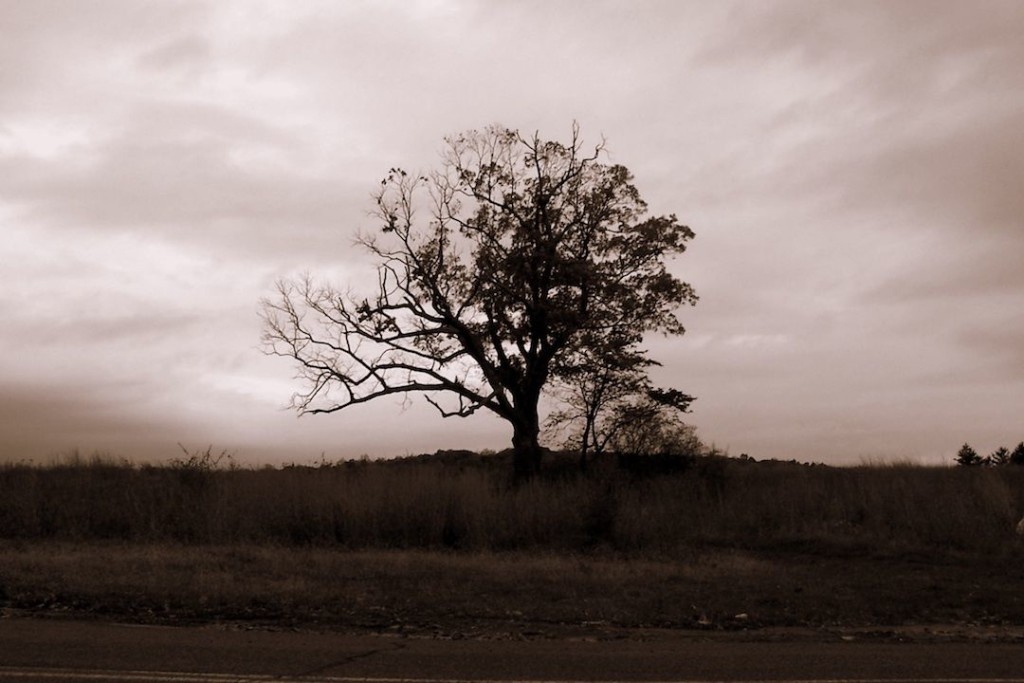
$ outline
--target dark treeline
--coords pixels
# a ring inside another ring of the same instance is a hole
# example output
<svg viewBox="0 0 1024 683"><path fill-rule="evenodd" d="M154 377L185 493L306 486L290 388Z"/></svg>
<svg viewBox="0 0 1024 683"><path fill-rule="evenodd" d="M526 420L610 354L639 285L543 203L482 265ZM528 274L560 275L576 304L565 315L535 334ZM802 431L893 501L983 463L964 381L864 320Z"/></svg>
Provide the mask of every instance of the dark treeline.
<svg viewBox="0 0 1024 683"><path fill-rule="evenodd" d="M963 466L982 466L987 467L1016 466L1024 466L1024 442L1020 442L1012 451L1003 445L987 456L980 456L976 450L967 443L961 447L956 457L957 464Z"/></svg>
<svg viewBox="0 0 1024 683"><path fill-rule="evenodd" d="M988 552L1021 544L1012 531L1024 508L1024 468L951 468L904 466L867 466L847 468L707 456L669 462L602 459L583 476L570 458L549 457L547 471L525 484L508 483L506 455L482 456L461 451L387 461L350 461L251 470L216 461L208 452L161 466L138 466L102 457L72 458L45 466L11 464L0 467L0 539L139 542L246 543L357 548L443 548L473 550L583 551L597 549L671 556L697 546L859 551L943 550Z"/></svg>

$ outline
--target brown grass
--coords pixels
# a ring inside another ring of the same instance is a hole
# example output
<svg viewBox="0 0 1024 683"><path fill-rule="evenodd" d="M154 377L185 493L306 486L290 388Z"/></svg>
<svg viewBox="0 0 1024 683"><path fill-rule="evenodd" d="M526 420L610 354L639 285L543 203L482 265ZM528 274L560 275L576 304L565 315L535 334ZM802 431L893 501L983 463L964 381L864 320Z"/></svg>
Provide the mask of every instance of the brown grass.
<svg viewBox="0 0 1024 683"><path fill-rule="evenodd" d="M658 628L744 629L773 626L852 627L947 623L1024 624L1024 598L1018 589L1024 573L1019 562L1000 561L981 564L963 559L928 562L906 558L841 558L709 550L685 560L641 560L618 557L513 553L452 553L429 551L350 551L242 546L67 544L37 544L0 547L0 583L5 601L16 613L89 615L161 623L244 621L267 625L481 637L528 633L559 635L575 629Z"/></svg>
<svg viewBox="0 0 1024 683"><path fill-rule="evenodd" d="M138 467L101 459L75 460L45 467L0 466L0 539L223 544L269 544L356 549L452 549L466 551L587 552L600 549L644 557L673 557L706 546L746 549L815 548L829 553L926 551L933 552L1002 553L1020 546L1012 531L1024 508L1024 468L825 467L706 458L679 472L641 477L607 463L585 476L556 472L524 485L509 486L503 468L464 462L353 463L273 469L216 469L201 461L162 467Z"/></svg>
<svg viewBox="0 0 1024 683"><path fill-rule="evenodd" d="M101 458L72 458L46 467L0 466L0 608L39 613L97 614L142 621L242 620L332 628L473 635L622 627L742 628L787 625L868 625L934 622L1024 623L1024 542L1012 532L1024 504L1024 468L825 467L706 458L661 475L599 462L586 477L557 466L527 485L510 486L502 467L465 457L259 469L217 468L208 456L161 467L141 467Z"/></svg>

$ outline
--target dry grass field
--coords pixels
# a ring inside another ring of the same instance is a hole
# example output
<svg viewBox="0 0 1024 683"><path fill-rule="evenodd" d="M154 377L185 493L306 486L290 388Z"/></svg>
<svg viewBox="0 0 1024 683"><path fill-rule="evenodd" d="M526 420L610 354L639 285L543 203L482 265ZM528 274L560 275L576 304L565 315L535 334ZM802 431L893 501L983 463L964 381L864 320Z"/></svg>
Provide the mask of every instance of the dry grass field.
<svg viewBox="0 0 1024 683"><path fill-rule="evenodd" d="M750 629L775 626L866 627L940 623L1024 625L1024 542L1012 532L1024 506L1024 468L827 467L711 457L668 468L625 467L609 459L582 476L554 459L548 472L525 485L512 486L502 460L451 452L426 458L257 469L216 467L208 454L160 467L142 467L101 458L72 458L47 466L10 465L0 468L0 605L10 613L97 615L110 618L165 622L245 621L260 624L471 636L552 632L560 629L647 628Z"/></svg>

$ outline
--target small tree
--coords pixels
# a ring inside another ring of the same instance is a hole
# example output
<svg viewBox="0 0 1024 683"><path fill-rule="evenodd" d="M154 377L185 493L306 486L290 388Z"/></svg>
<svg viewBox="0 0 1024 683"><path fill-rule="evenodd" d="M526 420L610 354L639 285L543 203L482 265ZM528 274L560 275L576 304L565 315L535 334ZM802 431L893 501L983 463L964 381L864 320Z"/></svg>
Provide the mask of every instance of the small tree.
<svg viewBox="0 0 1024 683"><path fill-rule="evenodd" d="M995 466L1003 466L1009 463L1011 453L1006 447L1000 447L986 458L988 465Z"/></svg>
<svg viewBox="0 0 1024 683"><path fill-rule="evenodd" d="M605 339L595 339L581 346L575 358L560 372L556 382L557 394L564 407L549 414L546 426L549 432L569 431L563 443L568 449L578 451L581 470L586 469L590 455L601 455L610 436L608 420L602 419L623 402L646 392L649 387L646 370L653 363L641 353L629 349L636 342L623 334Z"/></svg>
<svg viewBox="0 0 1024 683"><path fill-rule="evenodd" d="M1024 442L1020 442L1009 456L1009 464L1020 466L1024 466Z"/></svg>
<svg viewBox="0 0 1024 683"><path fill-rule="evenodd" d="M585 470L589 458L610 451L635 455L646 453L663 453L685 442L687 451L692 450L694 432L678 415L687 411L694 398L675 389L660 389L651 387L646 376L635 369L630 371L601 364L572 377L562 398L566 407L549 415L548 425L551 430L569 429L564 445L579 452L581 470Z"/></svg>
<svg viewBox="0 0 1024 683"><path fill-rule="evenodd" d="M697 436L695 428L682 420L683 409L671 400L666 400L666 396L682 396L687 406L691 398L675 390L661 390L653 389L645 396L636 400L624 403L611 417L610 437L606 445L609 450L628 457L659 456L696 456L703 453L704 446Z"/></svg>
<svg viewBox="0 0 1024 683"><path fill-rule="evenodd" d="M448 138L439 170L419 177L393 168L376 194L378 230L358 242L377 262L377 287L368 295L349 294L308 278L279 282L277 300L264 302L264 340L267 352L296 360L305 388L293 396L293 407L304 413L330 413L385 396L419 393L445 417L471 415L483 408L511 424L515 475L528 477L540 466L539 402L553 380L571 376L588 357L587 348L596 343L611 360L625 365L643 354L639 347L644 332L683 333L675 313L682 304L697 301L692 288L668 272L666 260L682 252L694 233L671 215L650 217L626 167L601 162L603 145L586 153L575 125L569 144L521 136L517 131L496 127Z"/></svg>
<svg viewBox="0 0 1024 683"><path fill-rule="evenodd" d="M962 466L978 466L982 464L982 459L977 453L969 444L965 443L960 449L956 457L957 463Z"/></svg>

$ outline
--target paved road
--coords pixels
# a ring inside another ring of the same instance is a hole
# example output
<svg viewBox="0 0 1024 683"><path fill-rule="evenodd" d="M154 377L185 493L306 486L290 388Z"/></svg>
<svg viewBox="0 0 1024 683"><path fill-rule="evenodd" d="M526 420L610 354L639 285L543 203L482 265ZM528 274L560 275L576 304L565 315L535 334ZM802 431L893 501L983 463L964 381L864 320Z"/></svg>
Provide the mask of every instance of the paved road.
<svg viewBox="0 0 1024 683"><path fill-rule="evenodd" d="M174 681L178 683L224 683L228 681L386 682L393 681L821 681L1010 681L1024 683L1024 645L953 643L911 644L859 642L742 642L727 639L705 640L683 634L661 633L649 640L625 639L595 642L583 640L459 641L373 636L229 630L215 627L190 628L144 627L93 622L0 618L0 681L36 682L43 681Z"/></svg>

